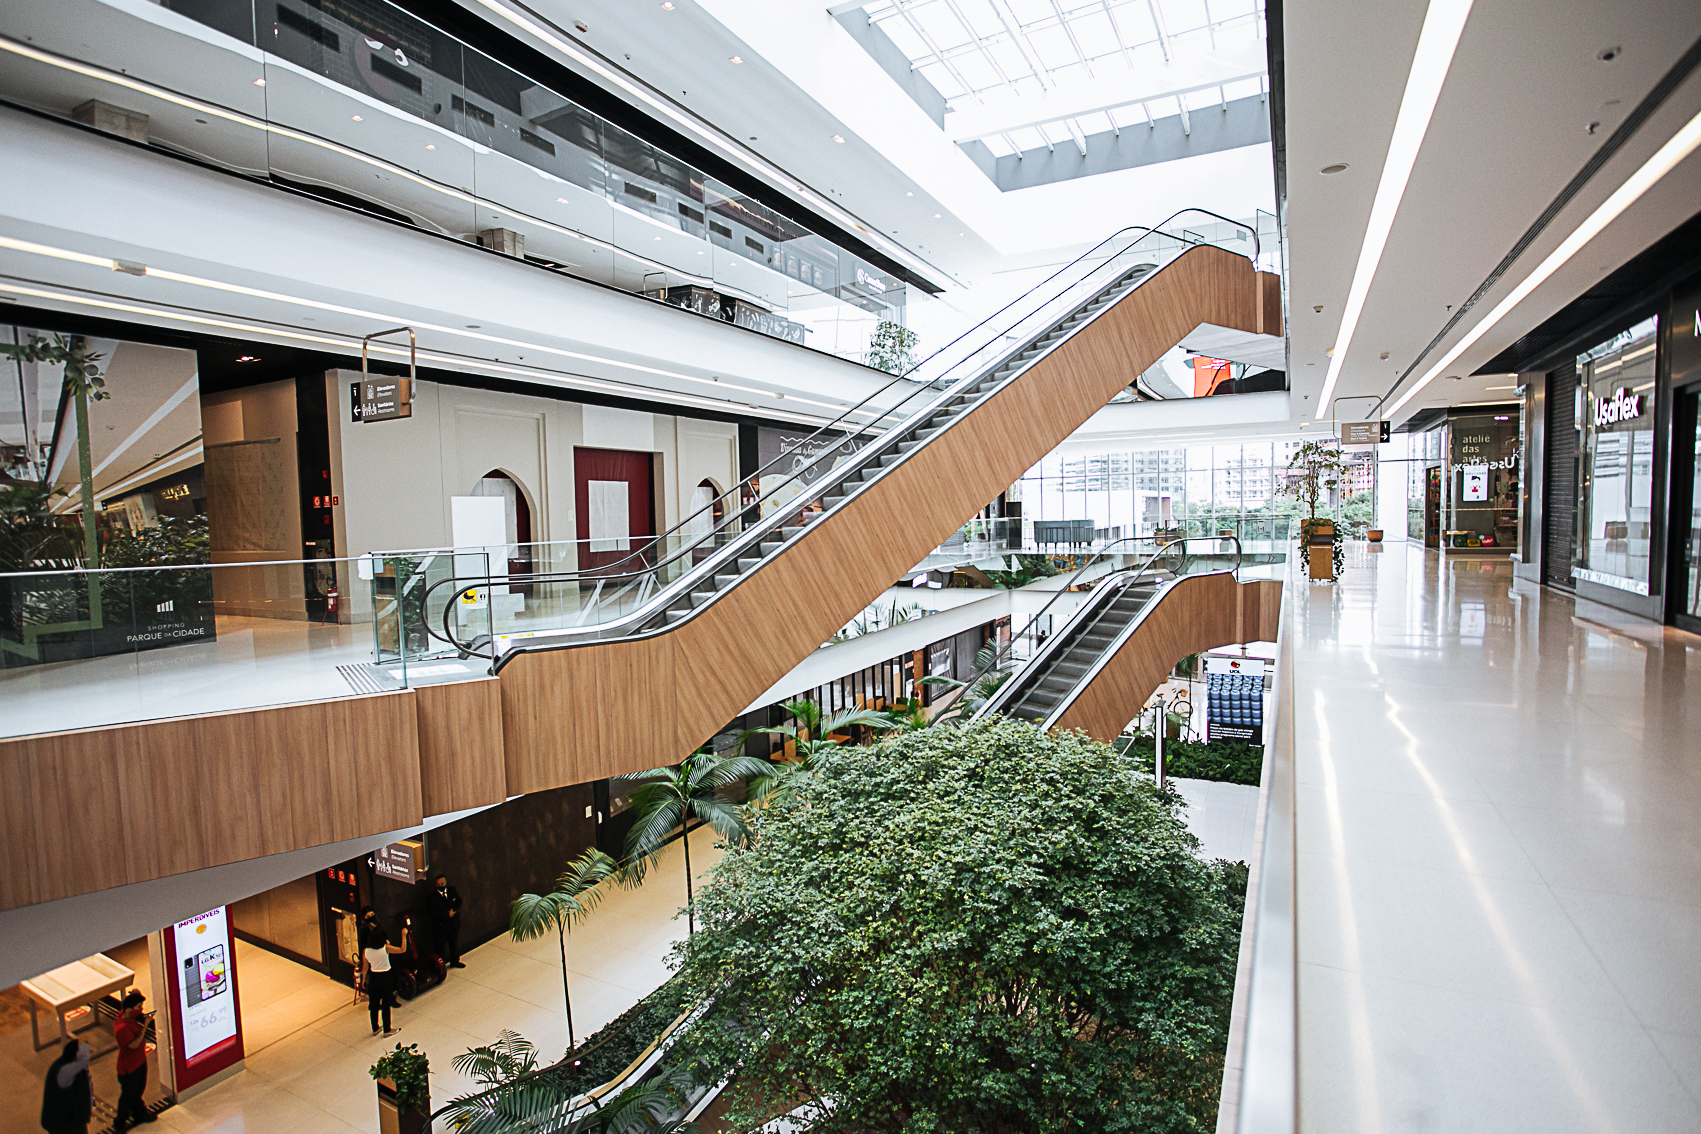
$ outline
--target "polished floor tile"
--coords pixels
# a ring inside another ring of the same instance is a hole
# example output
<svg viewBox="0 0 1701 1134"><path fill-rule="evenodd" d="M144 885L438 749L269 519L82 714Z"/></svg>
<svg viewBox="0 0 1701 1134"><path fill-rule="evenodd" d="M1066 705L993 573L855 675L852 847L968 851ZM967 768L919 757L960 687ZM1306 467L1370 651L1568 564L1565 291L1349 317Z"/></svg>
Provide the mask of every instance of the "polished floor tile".
<svg viewBox="0 0 1701 1134"><path fill-rule="evenodd" d="M1701 805L1701 638L1636 620L1604 607L1515 581L1505 560L1449 558L1413 545L1391 544L1374 554L1353 548L1337 585L1298 584L1288 612L1294 640L1302 1128L1309 1134L1432 1131L1640 1132L1701 1131L1701 886L1701 835L1693 819Z"/></svg>

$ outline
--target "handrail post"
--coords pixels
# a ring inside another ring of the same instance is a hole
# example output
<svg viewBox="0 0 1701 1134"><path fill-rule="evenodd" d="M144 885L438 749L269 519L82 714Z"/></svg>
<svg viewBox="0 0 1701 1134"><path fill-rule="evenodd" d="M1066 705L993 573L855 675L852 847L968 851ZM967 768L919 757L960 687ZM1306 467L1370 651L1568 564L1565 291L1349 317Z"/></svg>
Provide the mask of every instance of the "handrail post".
<svg viewBox="0 0 1701 1134"><path fill-rule="evenodd" d="M1164 790L1167 784L1164 749L1165 715L1165 699L1161 695L1155 700L1154 759L1154 768L1157 785L1160 790Z"/></svg>

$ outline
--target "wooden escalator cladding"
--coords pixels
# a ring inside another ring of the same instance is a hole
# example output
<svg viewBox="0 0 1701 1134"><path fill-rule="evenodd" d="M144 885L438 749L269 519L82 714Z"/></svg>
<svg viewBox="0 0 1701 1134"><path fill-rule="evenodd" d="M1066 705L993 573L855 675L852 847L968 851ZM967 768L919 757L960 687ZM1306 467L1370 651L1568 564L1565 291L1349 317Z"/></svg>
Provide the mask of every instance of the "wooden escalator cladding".
<svg viewBox="0 0 1701 1134"><path fill-rule="evenodd" d="M508 792L536 791L675 763L720 729L1108 402L1110 398L1202 323L1253 333L1279 334L1279 280L1260 273L1243 257L1209 246L1190 249L1150 277L1013 381L972 409L849 502L821 516L773 558L676 627L641 638L523 652L500 669Z"/></svg>
<svg viewBox="0 0 1701 1134"><path fill-rule="evenodd" d="M1237 582L1228 572L1186 577L1169 589L1146 614L1136 629L1060 713L1052 727L1061 730L1083 730L1095 739L1109 741L1122 732L1182 657L1235 644L1277 640L1282 584L1274 581Z"/></svg>

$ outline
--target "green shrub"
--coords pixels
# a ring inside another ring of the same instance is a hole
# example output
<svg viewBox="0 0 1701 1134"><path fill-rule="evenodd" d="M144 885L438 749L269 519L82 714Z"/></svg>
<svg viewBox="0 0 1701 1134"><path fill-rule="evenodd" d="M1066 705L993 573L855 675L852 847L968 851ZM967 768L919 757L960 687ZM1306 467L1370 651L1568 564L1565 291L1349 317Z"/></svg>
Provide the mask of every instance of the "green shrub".
<svg viewBox="0 0 1701 1134"><path fill-rule="evenodd" d="M1216 781L1255 786L1260 785L1264 753L1263 747L1232 741L1203 742L1168 739L1165 743L1166 774L1173 777ZM1130 741L1127 737L1117 738L1117 747L1130 750L1140 769L1149 774L1154 772L1154 746L1152 736L1142 735Z"/></svg>
<svg viewBox="0 0 1701 1134"><path fill-rule="evenodd" d="M746 1130L807 1100L832 1099L833 1112L814 1116L816 1134L1068 1131L1169 1132L1213 1129L1241 920L1224 864L1203 863L1178 813L1180 798L1135 773L1133 758L1078 734L1043 734L1025 722L996 719L955 728L922 730L830 754L792 806L765 809L755 820L753 842L728 851L698 902L698 933L674 955L689 995L714 999L714 1015L682 1036L678 1051L705 1081L738 1069L724 1122Z"/></svg>

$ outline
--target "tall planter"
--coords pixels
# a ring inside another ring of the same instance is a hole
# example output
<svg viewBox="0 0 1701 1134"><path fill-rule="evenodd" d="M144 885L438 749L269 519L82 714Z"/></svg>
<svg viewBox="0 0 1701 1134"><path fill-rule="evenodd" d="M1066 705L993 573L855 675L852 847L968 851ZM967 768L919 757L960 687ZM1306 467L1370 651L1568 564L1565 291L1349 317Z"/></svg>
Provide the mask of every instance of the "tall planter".
<svg viewBox="0 0 1701 1134"><path fill-rule="evenodd" d="M403 1046L398 1043L393 1051L385 1055L368 1070L376 1083L379 1118L381 1134L420 1134L430 1129L429 1058L414 1044Z"/></svg>

